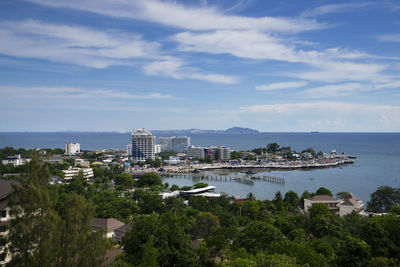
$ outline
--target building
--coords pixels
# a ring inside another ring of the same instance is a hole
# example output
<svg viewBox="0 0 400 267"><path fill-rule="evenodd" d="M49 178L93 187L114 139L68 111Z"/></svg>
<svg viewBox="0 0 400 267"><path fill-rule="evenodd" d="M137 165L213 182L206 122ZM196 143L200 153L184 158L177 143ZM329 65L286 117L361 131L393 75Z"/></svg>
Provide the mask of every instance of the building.
<svg viewBox="0 0 400 267"><path fill-rule="evenodd" d="M17 185L20 183L12 181L0 179L0 236L2 237L7 236L8 232L7 228L11 220L9 211L10 209L8 205L9 201L9 197L13 190L13 184ZM6 247L7 249L7 244L0 244L0 266L3 266L8 263L11 259L11 255L7 252Z"/></svg>
<svg viewBox="0 0 400 267"><path fill-rule="evenodd" d="M203 147L189 146L187 155L188 155L189 158L196 159L204 159L205 157L204 150L205 148Z"/></svg>
<svg viewBox="0 0 400 267"><path fill-rule="evenodd" d="M304 209L307 213L314 203L321 203L326 205L332 213L336 214L341 217L351 213L354 211L360 214L363 210L363 202L357 197L351 194L342 199L336 199L330 196L326 195L316 195L309 199L304 199Z"/></svg>
<svg viewBox="0 0 400 267"><path fill-rule="evenodd" d="M80 144L78 143L67 143L65 146L65 154L68 155L75 155L80 153Z"/></svg>
<svg viewBox="0 0 400 267"><path fill-rule="evenodd" d="M188 148L190 145L190 137L184 136L177 136L179 137L173 136L171 139L171 150L175 152L186 152Z"/></svg>
<svg viewBox="0 0 400 267"><path fill-rule="evenodd" d="M6 159L2 160L2 164L4 165L11 164L15 166L19 166L30 162L32 160L28 157L21 156L19 153L19 155L11 156L7 157Z"/></svg>
<svg viewBox="0 0 400 267"><path fill-rule="evenodd" d="M155 154L161 153L162 151L162 146L159 144L155 144Z"/></svg>
<svg viewBox="0 0 400 267"><path fill-rule="evenodd" d="M171 150L171 146L172 140L171 142L171 137L159 137L158 139L158 143L161 147L161 151Z"/></svg>
<svg viewBox="0 0 400 267"><path fill-rule="evenodd" d="M126 224L120 227L115 230L113 236L112 234L112 238L114 242L120 244L122 242L122 238L126 233L132 229L132 226L128 224Z"/></svg>
<svg viewBox="0 0 400 267"><path fill-rule="evenodd" d="M159 137L158 140L158 144L162 146L161 147L162 151L169 150L167 151L181 152L185 152L187 151L189 146L190 146L190 137L184 136L172 136L170 137Z"/></svg>
<svg viewBox="0 0 400 267"><path fill-rule="evenodd" d="M92 221L92 227L93 231L104 230L105 234L104 232L105 237L110 238L112 238L114 234L114 231L119 228L124 226L125 224L122 222L113 218L106 218L108 219L102 218L93 218Z"/></svg>
<svg viewBox="0 0 400 267"><path fill-rule="evenodd" d="M132 154L132 144L127 144L126 147L126 153L128 156L129 158Z"/></svg>
<svg viewBox="0 0 400 267"><path fill-rule="evenodd" d="M155 159L155 136L152 135L148 130L144 129L134 129L132 132L132 154L131 156L133 161L137 162L138 161L144 161L147 159Z"/></svg>
<svg viewBox="0 0 400 267"><path fill-rule="evenodd" d="M64 178L65 180L69 180L76 176L78 176L79 172L82 171L83 175L86 179L90 179L94 177L93 169L91 168L82 168L74 167L76 168L71 167L67 170L63 170L64 174Z"/></svg>
<svg viewBox="0 0 400 267"><path fill-rule="evenodd" d="M228 161L230 160L230 156L231 150L229 148L222 146L218 146L220 147L215 148L216 153L215 154L215 159L219 161Z"/></svg>

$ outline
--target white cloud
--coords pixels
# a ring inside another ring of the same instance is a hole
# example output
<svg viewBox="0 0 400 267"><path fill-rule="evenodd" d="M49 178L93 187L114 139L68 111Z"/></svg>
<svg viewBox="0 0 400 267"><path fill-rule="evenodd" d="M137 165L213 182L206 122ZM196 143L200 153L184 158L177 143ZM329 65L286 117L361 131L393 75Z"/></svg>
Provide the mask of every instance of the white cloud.
<svg viewBox="0 0 400 267"><path fill-rule="evenodd" d="M139 35L128 35L112 31L106 32L102 32L82 27L51 24L33 20L26 20L19 22L0 22L0 53L11 56L42 59L57 62L68 63L95 68L103 68L114 65L123 65L132 64L131 60L141 58L154 58L159 55L158 51L159 43L143 41Z"/></svg>
<svg viewBox="0 0 400 267"><path fill-rule="evenodd" d="M172 58L167 60L153 62L148 64L144 66L144 70L147 74L152 75L159 75L169 77L176 79L192 79L215 83L229 84L233 84L238 82L236 77L218 74L210 74L202 73L198 71L193 68L186 67L184 61L177 59Z"/></svg>
<svg viewBox="0 0 400 267"><path fill-rule="evenodd" d="M279 90L281 89L296 88L303 87L307 85L307 82L301 81L296 81L292 82L282 82L256 86L256 90L263 91Z"/></svg>
<svg viewBox="0 0 400 267"><path fill-rule="evenodd" d="M278 38L262 32L254 31L217 31L201 33L185 32L174 35L172 39L179 43L179 47L182 51L201 52L212 54L229 54L241 58L260 60L274 60L295 63L304 63L315 69L305 72L291 73L287 75L305 80L314 80L327 82L350 81L384 81L385 77L380 73L388 67L383 64L354 62L353 60L367 58L373 58L373 56L357 51L351 51L337 47L323 50L322 51L312 50L307 51L298 49L288 43L283 39Z"/></svg>
<svg viewBox="0 0 400 267"><path fill-rule="evenodd" d="M317 7L313 9L308 9L303 12L302 11L301 17L315 17L331 13L335 13L340 12L352 10L357 8L358 9L369 5L372 4L368 2L364 2L362 3L358 3L338 4L324 5Z"/></svg>
<svg viewBox="0 0 400 267"><path fill-rule="evenodd" d="M60 0L56 1L50 0L28 0L31 2L52 7L66 8L92 12L108 16L143 20L183 29L194 30L256 30L267 31L290 32L298 32L323 28L326 26L309 19L291 19L279 17L249 17L225 14L221 11L215 8L209 7L190 7L174 2L147 0L116 1L112 0Z"/></svg>
<svg viewBox="0 0 400 267"><path fill-rule="evenodd" d="M303 91L303 95L314 98L322 98L336 96L341 96L348 95L354 92L358 91L367 90L371 90L371 87L369 85L365 85L357 83L348 83L344 84L338 84L328 85L317 87L316 87Z"/></svg>
<svg viewBox="0 0 400 267"><path fill-rule="evenodd" d="M384 35L376 36L377 39L381 41L388 42L400 42L400 34L388 34Z"/></svg>
<svg viewBox="0 0 400 267"><path fill-rule="evenodd" d="M267 118L271 120L269 124L276 128L286 130L295 129L307 131L313 130L328 131L399 131L400 119L400 106L337 102L329 101L322 101L320 102L284 103L247 106L239 108L239 112L240 116L246 116L253 121L257 118Z"/></svg>
<svg viewBox="0 0 400 267"><path fill-rule="evenodd" d="M88 89L68 87L32 87L10 86L0 86L0 92L2 96L2 104L7 105L21 101L51 103L58 104L58 102L72 103L77 103L78 100L80 104L85 103L88 105L95 103L105 103L109 101L125 101L149 99L149 100L164 99L170 99L174 97L169 94L154 93L140 94L132 94L127 92L103 89ZM58 101L56 103L52 101Z"/></svg>

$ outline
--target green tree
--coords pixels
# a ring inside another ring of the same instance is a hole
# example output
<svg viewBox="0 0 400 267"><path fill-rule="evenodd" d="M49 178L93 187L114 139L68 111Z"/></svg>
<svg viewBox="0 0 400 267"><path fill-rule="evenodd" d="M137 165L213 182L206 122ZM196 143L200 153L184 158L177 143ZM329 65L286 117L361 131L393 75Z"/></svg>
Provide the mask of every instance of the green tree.
<svg viewBox="0 0 400 267"><path fill-rule="evenodd" d="M324 187L320 187L316 192L316 195L328 195L332 197L333 196L332 192L328 189Z"/></svg>
<svg viewBox="0 0 400 267"><path fill-rule="evenodd" d="M280 230L270 224L260 221L251 221L239 235L239 242L241 246L245 248L250 252L256 252L260 250L264 250L268 249L270 245L274 242L280 241L284 237L280 231Z"/></svg>
<svg viewBox="0 0 400 267"><path fill-rule="evenodd" d="M277 152L279 148L279 144L277 143L269 143L266 148L267 148L267 152L270 153L275 153Z"/></svg>
<svg viewBox="0 0 400 267"><path fill-rule="evenodd" d="M142 187L157 185L162 185L162 181L159 176L155 173L146 173L142 175L137 182L137 186Z"/></svg>
<svg viewBox="0 0 400 267"><path fill-rule="evenodd" d="M371 198L369 202L367 204L367 210L371 212L381 213L384 212L389 212L394 206L399 205L400 205L400 188L395 188L388 186L380 186L375 192L371 194Z"/></svg>
<svg viewBox="0 0 400 267"><path fill-rule="evenodd" d="M215 216L208 212L200 212L195 218L194 223L191 230L192 235L197 238L206 238L210 236L220 227L218 217Z"/></svg>
<svg viewBox="0 0 400 267"><path fill-rule="evenodd" d="M365 266L368 262L371 256L371 252L370 248L366 242L362 240L349 236L347 236L338 249L337 254L336 263L340 266Z"/></svg>
<svg viewBox="0 0 400 267"><path fill-rule="evenodd" d="M300 200L296 192L295 192L291 190L284 194L284 200L285 202L290 204L293 208L294 209L295 209L299 206L299 202Z"/></svg>

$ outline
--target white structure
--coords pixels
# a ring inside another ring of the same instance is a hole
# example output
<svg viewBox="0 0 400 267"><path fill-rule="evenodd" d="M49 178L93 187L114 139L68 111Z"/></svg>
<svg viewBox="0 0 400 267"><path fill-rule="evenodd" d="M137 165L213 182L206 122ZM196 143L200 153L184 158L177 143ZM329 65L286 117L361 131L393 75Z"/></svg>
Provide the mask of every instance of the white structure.
<svg viewBox="0 0 400 267"><path fill-rule="evenodd" d="M144 161L147 159L155 159L155 136L152 135L148 130L144 129L134 129L132 132L132 154L131 156L133 161L137 162L138 161Z"/></svg>
<svg viewBox="0 0 400 267"><path fill-rule="evenodd" d="M162 151L162 146L159 144L155 144L155 154L161 153Z"/></svg>
<svg viewBox="0 0 400 267"><path fill-rule="evenodd" d="M216 152L216 160L223 161L229 161L230 159L231 150L229 148L222 146L218 146L220 147L215 148Z"/></svg>
<svg viewBox="0 0 400 267"><path fill-rule="evenodd" d="M171 137L159 137L158 139L158 143L161 147L162 152L163 151L167 150L171 150Z"/></svg>
<svg viewBox="0 0 400 267"><path fill-rule="evenodd" d="M354 211L360 214L363 210L363 202L357 197L351 194L342 199L336 199L327 195L316 195L309 199L304 199L304 208L307 213L314 203L321 203L327 205L330 211L335 214L339 215L341 217L351 213Z"/></svg>
<svg viewBox="0 0 400 267"><path fill-rule="evenodd" d="M204 151L204 147L201 147L189 146L187 155L188 155L189 158L204 159L205 157Z"/></svg>
<svg viewBox="0 0 400 267"><path fill-rule="evenodd" d="M190 137L184 136L173 136L169 137L159 137L158 142L161 146L162 151L167 150L177 152L186 152L188 148L190 145Z"/></svg>
<svg viewBox="0 0 400 267"><path fill-rule="evenodd" d="M181 163L180 158L176 156L169 156L169 160L164 160L164 162L165 162L172 165L179 164Z"/></svg>
<svg viewBox="0 0 400 267"><path fill-rule="evenodd" d="M19 166L24 164L27 163L28 163L32 160L28 157L24 157L19 154L20 155L11 156L7 157L7 159L2 160L2 164L4 165L11 164L15 166Z"/></svg>
<svg viewBox="0 0 400 267"><path fill-rule="evenodd" d="M132 154L132 144L127 144L126 147L126 154L129 156L133 155Z"/></svg>
<svg viewBox="0 0 400 267"><path fill-rule="evenodd" d="M64 178L65 180L69 180L73 178L73 177L78 175L81 170L83 174L83 175L86 179L90 179L94 177L93 169L91 168L73 168L71 167L67 170L63 170L64 174Z"/></svg>
<svg viewBox="0 0 400 267"><path fill-rule="evenodd" d="M80 144L78 143L67 143L65 146L65 154L68 155L75 155L80 153Z"/></svg>

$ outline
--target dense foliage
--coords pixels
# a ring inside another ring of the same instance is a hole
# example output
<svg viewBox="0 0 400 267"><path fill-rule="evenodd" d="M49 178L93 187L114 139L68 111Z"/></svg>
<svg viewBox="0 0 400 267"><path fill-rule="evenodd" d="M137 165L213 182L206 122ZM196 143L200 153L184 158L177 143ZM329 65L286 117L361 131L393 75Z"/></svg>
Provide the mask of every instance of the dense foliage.
<svg viewBox="0 0 400 267"><path fill-rule="evenodd" d="M80 174L67 183L49 187L49 176L64 167L60 163L42 164L34 159L30 165L24 167L30 176L20 178L21 185L14 195L12 214L17 217L12 220L10 230L10 251L15 255L11 265L34 266L99 266L107 246L102 237L89 231L91 217L114 218L130 224L133 228L123 238L122 246L124 253L114 262L113 266L398 266L400 262L400 211L398 195L400 188L380 187L372 196L367 208L372 211L390 213L382 216L364 217L354 213L341 218L331 213L325 204L314 204L307 214L301 211L303 200L317 194L333 195L329 189L321 188L314 192L305 192L300 197L293 190L284 194L277 192L272 200L257 200L251 193L244 202L236 202L227 195L217 198L189 197L187 204L182 197L162 199L158 194L167 187L155 173L149 173L135 180L118 166L98 167L94 168L95 178L89 182ZM207 186L200 182L196 187ZM348 194L340 191L338 196ZM178 189L175 184L169 189Z"/></svg>

